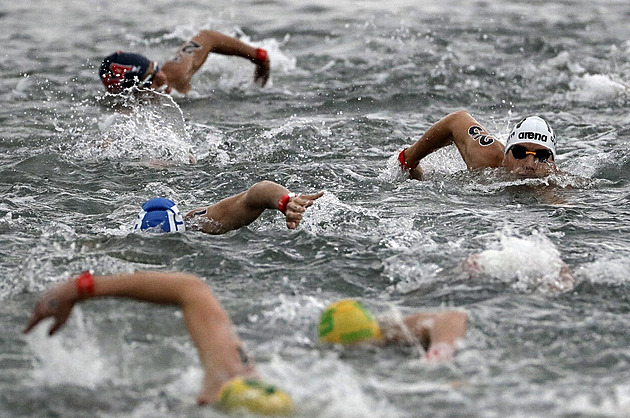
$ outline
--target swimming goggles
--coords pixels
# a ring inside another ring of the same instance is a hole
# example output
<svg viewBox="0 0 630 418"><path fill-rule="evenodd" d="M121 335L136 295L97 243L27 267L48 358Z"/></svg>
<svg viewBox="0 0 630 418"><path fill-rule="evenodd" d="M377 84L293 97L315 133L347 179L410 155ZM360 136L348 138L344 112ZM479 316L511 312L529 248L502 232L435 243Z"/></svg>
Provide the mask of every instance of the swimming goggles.
<svg viewBox="0 0 630 418"><path fill-rule="evenodd" d="M552 156L552 152L547 149L540 149L533 151L528 150L525 146L519 145L514 145L508 150L511 151L514 158L518 160L525 159L529 155L533 155L535 159L541 162L547 162Z"/></svg>
<svg viewBox="0 0 630 418"><path fill-rule="evenodd" d="M142 80L138 83L138 86L143 87L150 87L156 74L160 71L160 67L158 63L154 63L154 70L150 73Z"/></svg>

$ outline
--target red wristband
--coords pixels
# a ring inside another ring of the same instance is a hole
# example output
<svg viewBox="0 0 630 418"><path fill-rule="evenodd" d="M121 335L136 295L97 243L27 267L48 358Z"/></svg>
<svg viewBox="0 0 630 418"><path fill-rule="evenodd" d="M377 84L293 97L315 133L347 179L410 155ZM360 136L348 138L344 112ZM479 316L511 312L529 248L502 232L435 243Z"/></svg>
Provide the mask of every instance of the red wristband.
<svg viewBox="0 0 630 418"><path fill-rule="evenodd" d="M256 51L256 60L260 62L264 62L267 60L268 56L267 52L265 49L259 48Z"/></svg>
<svg viewBox="0 0 630 418"><path fill-rule="evenodd" d="M76 283L77 289L79 296L84 296L88 297L94 295L94 278L92 274L88 271L83 271L77 278Z"/></svg>
<svg viewBox="0 0 630 418"><path fill-rule="evenodd" d="M404 156L404 152L405 152L407 148L404 148L399 154L398 158L400 165L403 170L408 170L410 171L414 169L418 166L418 162L412 166L407 163Z"/></svg>
<svg viewBox="0 0 630 418"><path fill-rule="evenodd" d="M289 202L292 197L296 197L294 193L290 193L282 196L279 201L278 206L278 210L279 210L284 214L286 214L286 209Z"/></svg>

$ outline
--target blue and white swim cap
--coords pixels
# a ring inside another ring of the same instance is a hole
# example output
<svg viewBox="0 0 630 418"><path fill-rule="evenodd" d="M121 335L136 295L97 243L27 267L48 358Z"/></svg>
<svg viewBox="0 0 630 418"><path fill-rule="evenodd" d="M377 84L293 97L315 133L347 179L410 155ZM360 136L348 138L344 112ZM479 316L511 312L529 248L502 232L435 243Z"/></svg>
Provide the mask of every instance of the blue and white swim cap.
<svg viewBox="0 0 630 418"><path fill-rule="evenodd" d="M153 198L142 204L142 209L139 213L133 229L136 230L158 229L158 227L165 232L185 232L185 224L181 213L174 202L165 198Z"/></svg>
<svg viewBox="0 0 630 418"><path fill-rule="evenodd" d="M552 129L546 121L540 117L536 116L530 116L520 121L514 128L506 140L505 153L509 151L510 147L516 144L525 143L532 143L541 145L549 149L552 153L555 160L556 156L556 137Z"/></svg>

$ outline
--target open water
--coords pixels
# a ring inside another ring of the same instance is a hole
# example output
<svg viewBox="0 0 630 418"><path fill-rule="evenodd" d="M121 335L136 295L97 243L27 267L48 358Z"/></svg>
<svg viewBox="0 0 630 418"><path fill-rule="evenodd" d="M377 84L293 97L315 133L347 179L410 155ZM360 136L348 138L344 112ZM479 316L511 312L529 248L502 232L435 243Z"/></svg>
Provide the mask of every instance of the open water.
<svg viewBox="0 0 630 418"><path fill-rule="evenodd" d="M25 338L21 332L39 295L51 285L89 267L96 273L157 269L194 272L203 278L219 297L266 379L286 389L304 417L593 417L630 417L629 255L630 143L630 6L626 0L525 1L519 0L212 1L4 0L0 3L0 345L0 416L33 417L157 417L222 416L219 411L194 405L202 371L177 310L121 300L99 300L80 305L57 337L46 338L44 325ZM513 181L493 171L468 173L454 148L442 150L425 160L426 182L406 180L396 168L394 156L441 116L465 108L502 140L521 117L536 113L548 119L559 138L558 175L543 180ZM215 29L269 50L273 77L263 90L252 84L253 65L236 57L212 56L194 78L192 94L111 110L95 72L102 57L118 49L140 52L163 63L186 40L203 28ZM453 362L433 366L421 361L416 348L332 349L317 344L314 330L323 306L342 297L358 297L375 312L462 309L469 314L468 332ZM279 213L270 210L248 227L218 237L194 232L164 235L129 232L141 203L156 195L172 198L184 210L215 202L265 179L280 182L296 192L326 191L296 231L286 229ZM553 286L562 259L577 278L574 290L560 293ZM475 253L482 253L483 274L466 274L461 264Z"/></svg>

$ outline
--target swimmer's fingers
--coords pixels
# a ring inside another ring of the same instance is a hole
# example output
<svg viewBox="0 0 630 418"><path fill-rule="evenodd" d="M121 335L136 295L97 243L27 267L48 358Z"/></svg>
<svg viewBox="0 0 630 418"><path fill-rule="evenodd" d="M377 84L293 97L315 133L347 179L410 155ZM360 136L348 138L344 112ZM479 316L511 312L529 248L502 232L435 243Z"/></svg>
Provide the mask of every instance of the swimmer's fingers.
<svg viewBox="0 0 630 418"><path fill-rule="evenodd" d="M414 169L410 171L410 178L418 180L424 180L424 174L422 169L420 165L418 163L418 166Z"/></svg>
<svg viewBox="0 0 630 418"><path fill-rule="evenodd" d="M320 192L309 194L303 194L296 196L296 198L300 198L312 201L316 200L324 195L324 191L320 191Z"/></svg>
<svg viewBox="0 0 630 418"><path fill-rule="evenodd" d="M48 331L49 335L53 335L60 327L64 325L68 318L74 305L74 303L70 301L63 301L59 299L55 292L51 292L44 295L37 304L29 321L23 332L27 333L37 325L41 321L46 318L53 317L55 321Z"/></svg>
<svg viewBox="0 0 630 418"><path fill-rule="evenodd" d="M40 300L36 306L30 318L28 323L24 329L23 328L23 333L27 333L31 331L42 319L46 318L46 317L43 313L42 304L42 300Z"/></svg>
<svg viewBox="0 0 630 418"><path fill-rule="evenodd" d="M301 220L301 214L309 207L314 203L314 199L310 199L305 196L297 195L299 196L292 197L287 204L286 209L286 215L287 219L299 216Z"/></svg>
<svg viewBox="0 0 630 418"><path fill-rule="evenodd" d="M306 195L297 195L291 198L287 204L286 215L286 221L288 229L294 229L298 226L302 219L302 215L306 210L309 207L313 204L315 200L322 196L325 193L322 191L317 193Z"/></svg>
<svg viewBox="0 0 630 418"><path fill-rule="evenodd" d="M49 330L49 335L52 335L51 336L60 328L65 324L70 314L72 307L71 307L63 312L60 312L60 314L55 316L55 321Z"/></svg>
<svg viewBox="0 0 630 418"><path fill-rule="evenodd" d="M300 205L296 203L289 208L290 202L287 206L286 217L286 224L289 229L296 229L302 219L302 214L305 210L305 207Z"/></svg>
<svg viewBox="0 0 630 418"><path fill-rule="evenodd" d="M255 83L260 83L261 87L265 86L270 76L270 63L268 59L263 62L256 65L255 73L254 78Z"/></svg>

